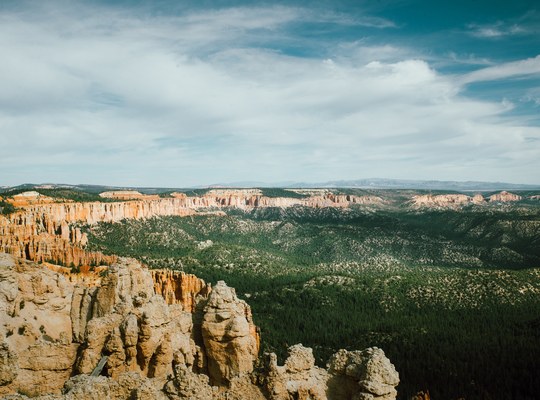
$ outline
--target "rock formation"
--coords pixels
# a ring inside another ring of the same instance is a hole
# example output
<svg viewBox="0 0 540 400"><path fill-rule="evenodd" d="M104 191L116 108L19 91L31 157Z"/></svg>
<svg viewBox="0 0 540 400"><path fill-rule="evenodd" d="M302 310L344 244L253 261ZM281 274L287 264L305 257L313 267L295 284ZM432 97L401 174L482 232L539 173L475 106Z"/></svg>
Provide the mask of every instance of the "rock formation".
<svg viewBox="0 0 540 400"><path fill-rule="evenodd" d="M154 283L154 288L155 292L163 297L167 304L173 304L180 303L183 307L183 309L191 312L195 312L196 300L199 295L206 297L209 293L210 287L202 280L191 274L187 274L181 271L167 270L150 270Z"/></svg>
<svg viewBox="0 0 540 400"><path fill-rule="evenodd" d="M329 374L323 369L315 366L315 361L311 348L305 348L300 344L288 348L289 355L283 366L278 366L277 362L277 358L275 354L269 354L266 361L267 377L265 381L266 389L270 399L275 400L299 399L325 400L333 397L327 397L327 385Z"/></svg>
<svg viewBox="0 0 540 400"><path fill-rule="evenodd" d="M477 204L484 204L486 202L484 197L481 194L477 193L472 198L472 203Z"/></svg>
<svg viewBox="0 0 540 400"><path fill-rule="evenodd" d="M149 195L143 194L137 191L127 190L123 191L111 191L103 192L99 194L100 197L108 199L125 200L134 200L134 199L138 200L142 199L151 200L155 200L160 198L159 195Z"/></svg>
<svg viewBox="0 0 540 400"><path fill-rule="evenodd" d="M312 351L299 345L292 347L284 366L277 366L276 355L269 355L266 371L253 371L258 354L259 337L248 305L237 298L235 291L220 281L214 289L194 276L164 271L151 271L133 259L121 259L90 282L90 278L70 282L67 275L7 254L0 254L0 395L7 399L26 399L28 395L42 400L123 399L191 399L212 400L251 399L255 400L324 399L394 399L398 376L394 368L381 350L373 348L360 352L339 351L330 361L328 372L315 366ZM97 364L103 369L95 371Z"/></svg>
<svg viewBox="0 0 540 400"><path fill-rule="evenodd" d="M229 383L233 378L253 371L253 365L258 356L259 344L259 336L252 320L250 307L243 301L238 299L234 290L226 285L224 281L219 281L210 294L208 301L204 309L204 315L201 328L207 356L209 375L212 381L219 384Z"/></svg>
<svg viewBox="0 0 540 400"><path fill-rule="evenodd" d="M494 194L489 197L489 201L492 202L510 202L519 201L523 198L520 196L506 191L502 191L502 192L495 194Z"/></svg>
<svg viewBox="0 0 540 400"><path fill-rule="evenodd" d="M375 347L360 351L352 351L340 350L331 357L326 370L315 366L315 361L311 348L305 348L300 344L289 347L289 355L283 366L278 366L275 354L268 355L267 366L266 388L271 400L301 399L310 400L330 400L335 399L390 400L396 398L397 392L395 388L399 382L399 375L382 350Z"/></svg>
<svg viewBox="0 0 540 400"><path fill-rule="evenodd" d="M470 204L482 205L486 203L486 199L479 193L472 197L462 194L448 194L434 195L430 194L413 196L412 200L412 204L417 207L453 208L458 208ZM521 196L504 191L501 192L488 197L489 202L513 202L522 200Z"/></svg>
<svg viewBox="0 0 540 400"><path fill-rule="evenodd" d="M381 349L375 347L360 351L352 351L340 350L332 356L328 364L329 370L331 377L329 381L329 389L333 392L340 398L347 398L369 400L373 399L388 400L395 399L397 394L395 387L399 384L399 376L394 367Z"/></svg>
<svg viewBox="0 0 540 400"><path fill-rule="evenodd" d="M276 198L266 197L256 190L212 190L202 196L192 198L178 192L169 198L161 198L130 191L108 192L101 193L105 198L126 199L135 197L139 200L108 202L85 202L81 203L42 196L37 192L25 192L7 199L19 207L19 211L7 216L0 215L0 251L38 262L49 262L66 266L86 266L109 265L116 261L116 256L107 256L99 252L90 252L85 249L88 239L77 225L90 225L100 222L116 222L126 219L141 219L159 216L186 216L209 210L231 207L246 209L261 207L284 207L301 206L321 208L326 207L347 207L352 204L377 204L383 202L380 198L373 196L358 196L326 194L299 199L295 198Z"/></svg>
<svg viewBox="0 0 540 400"><path fill-rule="evenodd" d="M412 200L414 205L420 207L432 207L451 208L455 208L463 206L474 202L474 203L478 204L481 202L480 197L484 198L480 195L476 195L473 199L469 196L461 194L448 194L436 195L428 194L426 195L421 195L413 196Z"/></svg>

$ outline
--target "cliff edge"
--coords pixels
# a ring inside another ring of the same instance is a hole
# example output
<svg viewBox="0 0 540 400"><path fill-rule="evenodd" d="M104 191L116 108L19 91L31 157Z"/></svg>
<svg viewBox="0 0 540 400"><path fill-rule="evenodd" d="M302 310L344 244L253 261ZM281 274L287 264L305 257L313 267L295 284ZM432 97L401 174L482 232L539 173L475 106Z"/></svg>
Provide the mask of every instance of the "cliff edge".
<svg viewBox="0 0 540 400"><path fill-rule="evenodd" d="M237 297L235 291L221 281L213 288L195 276L172 271L149 270L135 260L123 258L109 268L85 279L71 279L65 274L7 254L0 254L0 396L6 399L24 399L31 396L42 400L65 399L262 399L286 400L291 399L395 399L399 376L381 349L372 348L359 352L341 350L332 357L326 370L315 366L312 350L297 344L289 349L289 357L283 366L278 366L276 355L268 354L263 367L255 369L258 359L260 338L248 304Z"/></svg>

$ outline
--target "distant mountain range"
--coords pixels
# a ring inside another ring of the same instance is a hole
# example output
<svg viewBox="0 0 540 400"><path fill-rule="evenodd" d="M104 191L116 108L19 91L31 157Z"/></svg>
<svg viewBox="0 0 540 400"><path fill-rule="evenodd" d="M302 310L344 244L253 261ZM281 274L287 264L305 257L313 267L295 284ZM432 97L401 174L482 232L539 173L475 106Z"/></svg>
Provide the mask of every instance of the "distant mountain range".
<svg viewBox="0 0 540 400"><path fill-rule="evenodd" d="M416 180L387 179L377 178L369 179L329 181L322 183L307 184L300 183L295 186L298 187L312 188L319 187L324 188L328 187L359 188L388 189L414 189L437 190L446 190L467 191L472 190L485 191L509 189L516 190L530 190L539 189L540 185L517 184L501 182L459 181Z"/></svg>
<svg viewBox="0 0 540 400"><path fill-rule="evenodd" d="M368 178L370 179L347 180L341 180L311 183L307 182L278 182L274 183L256 182L236 182L225 184L214 184L207 187L225 187L237 188L260 187L299 188L353 188L376 189L403 189L436 190L475 191L512 190L535 190L540 189L540 185L520 184L507 183L503 182L459 181L416 180L391 179L377 178ZM202 188L207 186L199 186Z"/></svg>
<svg viewBox="0 0 540 400"><path fill-rule="evenodd" d="M540 190L540 185L526 184L518 184L502 182L460 181L414 180L372 178L368 179L348 180L339 180L323 182L297 182L291 181L270 183L254 181L247 181L194 186L179 188L155 187L131 187L117 186L56 184L51 183L43 184L32 184L28 183L12 187L0 186L0 191L23 190L30 190L36 188L56 188L77 189L97 193L112 190L135 190L145 193L153 193L167 191L191 189L216 188L340 188L381 189L439 190L458 191L484 191L507 190Z"/></svg>

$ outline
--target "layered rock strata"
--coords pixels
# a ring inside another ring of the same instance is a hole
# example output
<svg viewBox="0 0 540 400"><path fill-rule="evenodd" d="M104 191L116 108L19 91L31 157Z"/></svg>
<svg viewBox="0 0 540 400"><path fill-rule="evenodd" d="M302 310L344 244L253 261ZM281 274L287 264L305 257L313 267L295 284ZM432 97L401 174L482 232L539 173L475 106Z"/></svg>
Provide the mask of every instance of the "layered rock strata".
<svg viewBox="0 0 540 400"><path fill-rule="evenodd" d="M233 288L228 288L224 281L219 281L210 295L204 310L204 315L201 328L207 356L209 376L213 382L220 384L229 383L234 378L240 374L252 372L254 363L257 357L259 349L259 336L251 317L251 310L247 303L238 299Z"/></svg>
<svg viewBox="0 0 540 400"><path fill-rule="evenodd" d="M481 205L486 203L486 199L480 194L478 193L471 197L463 194L448 194L434 195L430 194L413 196L412 200L412 204L417 207L448 208L457 208L471 204ZM510 202L522 200L521 196L504 191L493 195L488 198L489 202Z"/></svg>
<svg viewBox="0 0 540 400"><path fill-rule="evenodd" d="M88 399L191 399L212 400L251 399L255 400L324 399L394 399L398 376L394 368L381 350L374 348L359 352L340 351L331 360L327 371L315 366L312 351L299 345L292 347L284 366L278 366L275 354L267 355L269 361L263 371L253 371L258 354L259 336L248 305L237 297L233 289L220 281L212 291L210 286L193 276L157 271L152 273L145 267L132 259L122 259L101 274L92 284L70 282L66 275L6 254L0 254L0 395L7 399L25 399L29 396L44 400L63 399L77 400ZM179 288L180 295L171 294L171 288ZM98 364L104 368L96 371Z"/></svg>
<svg viewBox="0 0 540 400"><path fill-rule="evenodd" d="M12 198L21 210L7 216L0 216L0 251L38 262L49 262L69 266L86 266L109 265L116 261L116 256L107 256L99 252L89 252L85 248L89 239L76 224L90 225L100 222L116 222L126 219L141 219L159 216L188 216L204 210L231 207L246 209L258 207L280 207L303 206L320 208L325 207L347 207L352 204L374 204L382 202L380 198L373 196L357 196L326 194L303 199L289 198L273 198L262 196L259 192L227 190L211 191L201 197L188 197L184 194L178 193L170 198L142 195L139 200L111 202L60 202L56 199L40 195L36 192L26 192ZM106 192L103 197L111 197L128 198L139 192Z"/></svg>
<svg viewBox="0 0 540 400"><path fill-rule="evenodd" d="M494 194L489 197L489 201L492 202L511 202L518 201L522 200L522 197L518 195L504 191L502 191L502 192Z"/></svg>

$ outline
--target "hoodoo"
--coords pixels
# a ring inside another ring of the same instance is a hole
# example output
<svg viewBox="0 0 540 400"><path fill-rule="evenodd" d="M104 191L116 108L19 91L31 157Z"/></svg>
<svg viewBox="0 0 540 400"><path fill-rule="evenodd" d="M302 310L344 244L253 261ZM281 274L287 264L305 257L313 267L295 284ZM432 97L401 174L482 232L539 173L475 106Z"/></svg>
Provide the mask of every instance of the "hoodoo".
<svg viewBox="0 0 540 400"><path fill-rule="evenodd" d="M289 348L290 354L283 367L278 366L274 354L265 355L269 361L263 370L254 371L259 349L259 335L248 305L237 297L234 290L221 281L213 288L195 276L148 269L133 259L122 258L110 267L84 281L72 281L64 274L7 254L0 254L0 395L12 400L33 397L40 399L134 399L261 399L287 400L291 398L325 400L357 399L395 399L398 374L381 349L373 348L360 352L348 352L342 349L331 358L328 371L315 366L312 350L298 345Z"/></svg>

